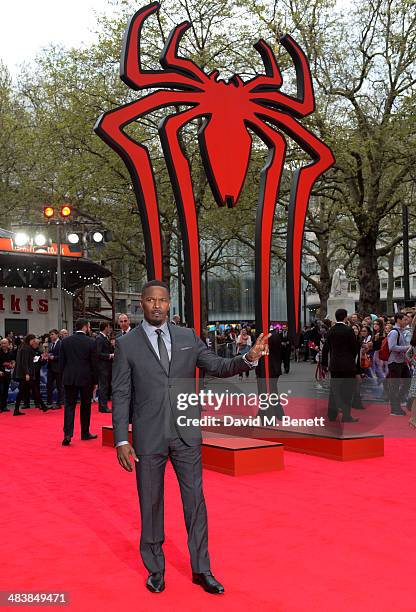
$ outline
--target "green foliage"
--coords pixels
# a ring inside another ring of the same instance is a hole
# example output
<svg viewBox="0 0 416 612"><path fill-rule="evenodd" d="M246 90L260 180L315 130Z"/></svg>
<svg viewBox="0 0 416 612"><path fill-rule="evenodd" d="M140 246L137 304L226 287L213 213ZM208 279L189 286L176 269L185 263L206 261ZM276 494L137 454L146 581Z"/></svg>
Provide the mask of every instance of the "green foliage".
<svg viewBox="0 0 416 612"><path fill-rule="evenodd" d="M148 20L142 31L141 58L144 68L154 67L170 29L187 18L194 22L181 43L180 52L208 72L218 68L224 78L238 72L245 79L264 69L252 43L261 35L274 46L284 77L282 92L295 95L294 69L290 58L277 41L282 32L289 32L303 46L310 60L315 82L316 113L301 122L321 138L334 150L337 165L315 185L306 227L304 276L318 290L325 313L332 269L340 263L346 265L350 277L359 277L362 310L375 309L378 301L378 269L385 266L389 252L400 243L400 207L403 202L413 205L415 155L415 99L416 15L414 0L369 0L342 14L331 0L161 0L162 11ZM0 65L0 206L3 227L19 219L38 219L44 203L70 201L84 218L99 221L113 231L116 241L107 246L103 257L107 262L129 260L142 278L145 265L141 227L128 172L118 156L93 134L92 127L101 113L147 93L130 91L119 79L119 60L122 36L128 20L138 7L136 1L116 0L114 16L97 22L97 43L86 49L47 48L19 76L17 87L13 87L6 69ZM204 176L196 138L198 119L184 128L180 138L190 160L203 248L212 275L221 267L236 276L253 256L256 206L261 168L266 164L266 147L253 136L253 155L242 199L233 211L216 207ZM170 262L175 263L178 228L176 208L156 129L162 118L178 108L155 112L127 128L128 133L149 148L159 195L167 276ZM292 169L309 162L309 157L288 139L287 160L277 207L272 250L275 263L284 261L288 193ZM240 257L229 256L236 243ZM410 221L414 232L414 213Z"/></svg>

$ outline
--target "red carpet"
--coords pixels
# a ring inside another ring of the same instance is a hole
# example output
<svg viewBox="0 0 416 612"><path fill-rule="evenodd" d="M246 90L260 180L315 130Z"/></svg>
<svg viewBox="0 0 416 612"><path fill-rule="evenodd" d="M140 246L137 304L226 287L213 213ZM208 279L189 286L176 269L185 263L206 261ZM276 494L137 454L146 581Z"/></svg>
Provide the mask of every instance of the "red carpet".
<svg viewBox="0 0 416 612"><path fill-rule="evenodd" d="M139 516L134 474L123 473L116 460L114 449L100 447L102 441L80 442L78 421L74 441L68 449L61 446L63 411L43 413L32 408L23 419L0 414L1 458L1 590L69 592L70 604L67 609L79 611L116 611L126 608L141 612L172 610L199 610L324 611L415 611L416 603L414 592L416 525L416 443L412 440L386 440L386 457L345 463L286 452L285 471L234 478L205 470L204 476L210 528L210 549L214 573L226 586L225 596L208 595L190 581L190 572L178 486L170 466L166 475L166 592L152 596L144 587L146 572L138 556ZM94 413L91 430L100 434L100 425L111 423L111 416Z"/></svg>
<svg viewBox="0 0 416 612"><path fill-rule="evenodd" d="M416 441L416 430L409 426L410 412L406 411L406 416L396 417L390 415L390 405L385 402L364 402L365 410L358 410L352 409L352 416L359 418L359 423L344 423L340 428L338 424L332 424L327 421L328 405L328 399L320 398L291 397L288 406L284 408L285 414L293 418L305 418L324 417L326 423L324 430L319 426L313 427L288 427L287 429L308 433L320 434L323 432L341 434L345 436L357 434L361 435L380 434L390 438L412 438ZM236 416L256 416L259 410L256 405L246 405L236 402L230 406L215 409L210 407L204 409L205 414L219 417L225 414Z"/></svg>

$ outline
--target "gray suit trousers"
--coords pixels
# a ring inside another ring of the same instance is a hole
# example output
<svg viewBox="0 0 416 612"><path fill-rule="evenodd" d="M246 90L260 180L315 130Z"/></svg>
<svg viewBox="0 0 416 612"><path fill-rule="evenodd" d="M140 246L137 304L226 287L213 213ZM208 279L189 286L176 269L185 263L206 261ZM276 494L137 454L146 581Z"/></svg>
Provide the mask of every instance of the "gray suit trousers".
<svg viewBox="0 0 416 612"><path fill-rule="evenodd" d="M165 561L162 545L164 541L164 477L167 460L170 458L179 483L187 532L192 571L200 573L210 570L210 563L208 551L208 539L207 512L202 487L202 469L201 446L188 446L180 438L170 439L168 451L159 454L139 455L139 462L135 464L141 516L141 528L140 551L145 567L151 572L165 572Z"/></svg>

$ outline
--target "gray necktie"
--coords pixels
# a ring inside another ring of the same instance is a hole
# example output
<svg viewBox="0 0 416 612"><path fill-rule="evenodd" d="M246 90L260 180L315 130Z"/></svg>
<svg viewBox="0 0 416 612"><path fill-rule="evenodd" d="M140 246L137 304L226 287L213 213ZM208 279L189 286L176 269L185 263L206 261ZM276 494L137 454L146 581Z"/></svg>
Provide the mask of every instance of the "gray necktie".
<svg viewBox="0 0 416 612"><path fill-rule="evenodd" d="M162 337L162 329L156 329L157 338L160 361L162 366L165 370L168 375L169 369L170 364L168 352L166 346ZM168 439L174 439L178 437L177 431L176 431L174 419L169 402L165 406L165 434Z"/></svg>
<svg viewBox="0 0 416 612"><path fill-rule="evenodd" d="M160 361L163 368L165 369L166 373L168 373L170 364L168 352L165 344L162 338L162 329L155 329L156 333L158 337L157 339L159 354Z"/></svg>

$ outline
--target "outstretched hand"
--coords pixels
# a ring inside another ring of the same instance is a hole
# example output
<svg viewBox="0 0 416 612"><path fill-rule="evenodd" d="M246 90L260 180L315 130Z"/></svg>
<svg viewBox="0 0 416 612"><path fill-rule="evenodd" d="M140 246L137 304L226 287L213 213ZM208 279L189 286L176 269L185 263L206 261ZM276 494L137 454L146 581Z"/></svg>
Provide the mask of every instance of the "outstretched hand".
<svg viewBox="0 0 416 612"><path fill-rule="evenodd" d="M257 339L254 345L251 349L246 355L246 359L249 361L255 361L259 360L263 356L269 354L268 340L271 335L270 333L265 336L262 332Z"/></svg>
<svg viewBox="0 0 416 612"><path fill-rule="evenodd" d="M117 448L117 457L120 465L127 471L132 472L133 470L132 464L130 459L130 455L137 463L139 460L134 449L130 444L123 444Z"/></svg>

